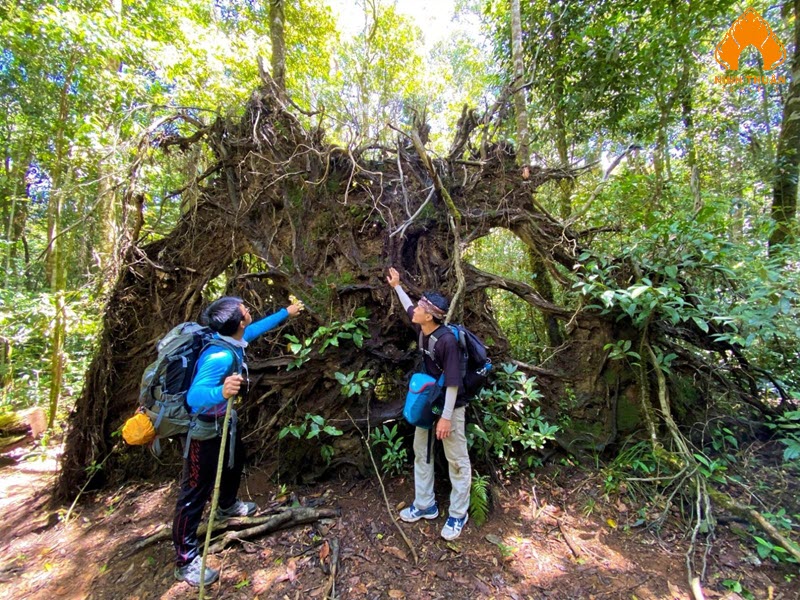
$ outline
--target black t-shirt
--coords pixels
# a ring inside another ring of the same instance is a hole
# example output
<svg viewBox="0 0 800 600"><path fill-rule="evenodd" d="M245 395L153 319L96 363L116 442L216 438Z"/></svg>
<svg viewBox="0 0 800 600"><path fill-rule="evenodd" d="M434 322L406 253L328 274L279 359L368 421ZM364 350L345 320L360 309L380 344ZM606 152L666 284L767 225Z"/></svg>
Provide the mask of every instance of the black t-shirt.
<svg viewBox="0 0 800 600"><path fill-rule="evenodd" d="M444 371L445 377L444 387L458 387L457 406L464 405L464 392L461 374L461 361L460 350L455 335L445 325L441 325L438 329L433 332L437 338L434 350L435 357L430 357L427 351L429 346L429 335L422 335L423 360L426 372L437 379ZM412 326L419 337L421 326L412 322ZM414 305L407 309L409 319L413 317Z"/></svg>

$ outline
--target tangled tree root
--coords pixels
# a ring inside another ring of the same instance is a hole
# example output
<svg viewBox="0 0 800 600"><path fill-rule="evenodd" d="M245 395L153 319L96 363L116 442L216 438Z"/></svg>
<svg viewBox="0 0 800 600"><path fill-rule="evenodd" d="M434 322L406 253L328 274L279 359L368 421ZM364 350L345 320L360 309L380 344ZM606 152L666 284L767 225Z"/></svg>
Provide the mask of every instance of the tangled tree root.
<svg viewBox="0 0 800 600"><path fill-rule="evenodd" d="M224 533L221 538L217 538L209 549L209 553L218 553L234 541L241 541L276 531L314 522L321 519L340 517L339 509L325 508L295 507L297 508L282 508L270 514L254 517L247 517L231 519L214 528L214 532ZM164 529L134 543L127 555L131 555L156 543L171 539L172 535L171 529ZM206 533L206 525L202 525L198 530L198 538Z"/></svg>
<svg viewBox="0 0 800 600"><path fill-rule="evenodd" d="M772 540L800 562L800 548L784 536L757 511L736 501L727 494L714 488L709 478L704 475L689 443L680 431L671 414L667 385L664 374L645 333L640 347L646 351L656 376L657 386L658 410L651 406L644 407L652 419L658 411L667 428L676 451L666 451L655 438L655 422L648 422L655 457L669 464L678 473L671 479L678 482L673 495L681 488L686 489L695 502L694 519L691 542L686 554L687 578L695 600L704 599L701 585L706 569L706 562L716 522L712 509L715 505L745 519L757 528L763 530ZM698 537L701 532L705 532L708 544L698 576L694 563ZM647 363L643 360L641 379L646 382Z"/></svg>
<svg viewBox="0 0 800 600"><path fill-rule="evenodd" d="M757 511L750 507L740 503L725 493L709 487L709 495L714 503L737 516L744 518L754 526L764 531L775 543L783 548L800 563L800 548L793 542L783 535Z"/></svg>

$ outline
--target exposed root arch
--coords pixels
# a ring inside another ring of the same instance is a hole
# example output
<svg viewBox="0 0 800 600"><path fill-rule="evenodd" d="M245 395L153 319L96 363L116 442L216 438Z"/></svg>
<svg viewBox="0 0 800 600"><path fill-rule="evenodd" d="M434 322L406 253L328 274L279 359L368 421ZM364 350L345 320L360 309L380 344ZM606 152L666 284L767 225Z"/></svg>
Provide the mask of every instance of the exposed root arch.
<svg viewBox="0 0 800 600"><path fill-rule="evenodd" d="M546 315L566 322L567 337L554 364L531 366L555 373L549 409L556 410L555 400L567 385L584 420L605 423L604 444L615 430L607 425L606 376L620 378L609 363L606 345L631 334L630 322L576 307L559 306L526 283L481 271L461 260L462 247L499 226L511 231L542 261L555 283L569 290L581 274L577 259L584 250L584 239L545 210L534 194L545 182L574 177L574 172L533 166L527 180L518 171L510 144L489 139L494 117L465 114L461 132L468 140L454 145L456 155L444 160L431 159L421 145L399 141L396 148L342 149L326 144L320 129L307 132L266 84L254 93L240 121L220 119L195 139L172 140L179 143L208 143L217 159L207 170L198 202L163 239L130 249L106 310L99 347L70 423L58 492L69 497L88 477L84 468L108 453L114 431L134 410L142 368L152 360L153 343L175 324L199 317L208 283L224 273L227 294L239 295L267 314L287 304L290 293L304 300L309 311L254 345L250 357L254 381L242 408L243 428L260 432L247 441L256 456L269 456L281 428L311 413L335 420L347 409L358 423L370 414L389 414L391 401L402 397L402 373L413 371L417 354L398 305L385 283L386 268L397 266L412 296L433 288L455 297L464 320L485 339L492 339L491 356L497 364L509 359L509 344L492 315L486 291L491 288L507 290ZM310 340L321 327L349 321L360 306L370 314L362 347L342 337L337 346L318 344L299 368L287 370L294 357L286 346L286 334ZM391 371L385 397L377 398L372 389L359 397L344 397L334 374L359 371L376 379ZM282 453L278 469L297 474L301 463L323 460L306 448ZM106 474L123 478L142 473L141 466L127 457L108 467ZM669 330L653 327L654 337L670 336Z"/></svg>

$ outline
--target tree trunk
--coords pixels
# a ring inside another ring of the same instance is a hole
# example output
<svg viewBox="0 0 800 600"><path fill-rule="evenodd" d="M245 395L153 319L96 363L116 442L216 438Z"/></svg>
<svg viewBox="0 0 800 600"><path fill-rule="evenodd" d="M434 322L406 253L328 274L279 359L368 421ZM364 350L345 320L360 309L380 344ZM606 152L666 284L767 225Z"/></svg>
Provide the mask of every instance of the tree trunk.
<svg viewBox="0 0 800 600"><path fill-rule="evenodd" d="M99 268L101 275L98 279L98 294L102 293L106 286L115 281L119 266L117 196L114 165L110 158L107 161L101 158L97 163L98 195L96 208L93 223L96 227L97 233L96 237L97 251L99 258ZM115 17L115 31L118 35L122 27L122 0L110 0L111 10ZM116 75L122 70L122 62L117 58L109 58L106 62L109 73ZM119 124L111 118L107 124L107 128L111 131L110 138L114 145L119 138ZM118 153L113 145L105 154L109 158Z"/></svg>
<svg viewBox="0 0 800 600"><path fill-rule="evenodd" d="M68 152L65 129L69 112L69 89L72 84L72 79L76 63L75 59L71 58L61 90L59 106L59 117L56 127L54 144L55 148L55 162L51 166L50 175L52 184L49 199L47 225L47 244L45 256L46 272L48 283L53 289L58 285L53 278L57 272L53 254L55 250L60 209L58 203L63 202L63 196L60 195L62 182L62 175L67 167L66 163Z"/></svg>
<svg viewBox="0 0 800 600"><path fill-rule="evenodd" d="M771 101L769 95L770 86L761 85L761 98L762 118L766 131L765 141L764 145L766 149L766 156L770 164L774 164L775 154L774 139L772 125L772 120L770 116L770 107ZM764 79L763 60L759 60L760 78Z"/></svg>
<svg viewBox="0 0 800 600"><path fill-rule="evenodd" d="M695 139L693 112L691 94L691 87L687 87L685 94L683 95L681 104L683 120L685 131L685 140L687 155L687 165L690 170L690 187L694 202L694 209L695 213L701 210L703 203L700 187L699 172Z"/></svg>
<svg viewBox="0 0 800 600"><path fill-rule="evenodd" d="M564 68L560 66L562 51L563 38L561 17L555 5L552 12L552 41L550 45L552 54L552 60L555 65L553 85L553 108L555 135L555 142L559 165L568 172L570 163L567 123L567 116L565 106L565 75ZM574 180L566 178L558 182L560 194L559 203L559 214L562 219L568 219L572 213L571 196L574 186Z"/></svg>
<svg viewBox="0 0 800 600"><path fill-rule="evenodd" d="M181 195L181 214L184 215L191 213L196 209L200 196L200 189L197 182L198 173L202 172L202 155L200 146L194 146L184 153L186 162L183 169L187 186Z"/></svg>
<svg viewBox="0 0 800 600"><path fill-rule="evenodd" d="M554 303L554 288L545 264L541 257L535 252L529 249L528 254L531 274L533 278L533 283L536 290L546 301ZM553 348L559 347L563 342L563 338L559 326L559 320L555 315L545 312L541 312L546 325L547 341L549 346Z"/></svg>
<svg viewBox="0 0 800 600"><path fill-rule="evenodd" d="M115 281L118 268L118 252L117 243L118 237L117 214L117 196L112 182L113 169L102 161L98 165L98 199L94 217L94 221L97 231L96 238L96 248L99 259L99 266L102 276L98 278L99 294L105 286Z"/></svg>
<svg viewBox="0 0 800 600"><path fill-rule="evenodd" d="M66 311L65 294L66 290L65 261L65 252L66 248L65 237L59 234L62 215L64 192L60 189L56 189L50 202L55 206L54 213L54 227L53 231L55 236L51 253L51 263L54 270L51 276L55 305L55 313L51 341L49 406L48 429L54 426L61 392L65 358L64 351L64 342L66 335Z"/></svg>
<svg viewBox="0 0 800 600"><path fill-rule="evenodd" d="M5 285L8 285L12 270L12 262L16 254L16 242L18 238L16 230L16 224L19 218L18 213L19 183L11 169L7 168L6 173L7 180L12 186L9 191L8 198L8 207L6 217L6 226L5 230L8 246L5 260L6 268L4 274Z"/></svg>
<svg viewBox="0 0 800 600"><path fill-rule="evenodd" d="M284 0L270 0L270 6L269 14L270 24L270 38L272 50L271 58L272 76L280 92L285 95L286 89L285 38L284 33L285 20L284 9Z"/></svg>
<svg viewBox="0 0 800 600"><path fill-rule="evenodd" d="M800 0L794 0L794 52L792 60L792 75L788 94L784 105L781 130L777 147L775 178L771 213L776 227L769 239L769 248L770 256L775 256L781 246L794 244L797 237L796 220L799 166L800 166Z"/></svg>
<svg viewBox="0 0 800 600"><path fill-rule="evenodd" d="M530 164L529 136L527 112L526 92L523 86L525 82L525 75L523 59L522 27L521 23L520 0L511 0L511 22L513 74L514 100L517 129L517 160L523 168Z"/></svg>
<svg viewBox="0 0 800 600"><path fill-rule="evenodd" d="M68 92L74 70L75 61L73 60L67 74L61 93L58 122L55 140L55 163L50 174L52 185L50 192L48 212L48 240L47 254L48 280L55 297L55 313L51 341L49 404L50 408L48 426L52 428L55 422L61 392L65 358L64 353L64 342L66 335L66 306L65 302L66 282L66 237L60 233L67 182L70 178L70 169L68 165L68 151L65 131L69 108L69 99Z"/></svg>
<svg viewBox="0 0 800 600"><path fill-rule="evenodd" d="M1 400L4 406L8 403L8 395L9 389L14 380L13 360L13 351L14 347L10 339L0 335L0 389L2 389L2 396Z"/></svg>

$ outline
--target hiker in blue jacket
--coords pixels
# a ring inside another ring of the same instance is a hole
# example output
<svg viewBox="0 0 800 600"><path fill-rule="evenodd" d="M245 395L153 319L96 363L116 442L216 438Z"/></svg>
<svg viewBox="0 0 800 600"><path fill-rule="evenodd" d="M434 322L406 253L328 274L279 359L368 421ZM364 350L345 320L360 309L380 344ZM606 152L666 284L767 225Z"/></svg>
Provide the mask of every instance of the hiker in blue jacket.
<svg viewBox="0 0 800 600"><path fill-rule="evenodd" d="M303 308L302 303L296 302L254 323L249 310L239 297L223 297L210 304L203 314L203 321L227 347L216 345L206 347L197 361L195 374L187 395L187 402L194 417L190 427L188 451L184 460L180 491L177 499L172 532L176 556L175 578L199 587L201 578L201 561L197 531L205 505L212 495L217 469L223 424L228 399L238 394L246 380L246 367L244 351L248 343L281 324L289 317L297 315ZM257 508L255 503L238 500L237 495L243 471L245 454L243 445L236 431L236 416L233 410L220 487L219 504L214 520L253 515ZM204 579L207 586L219 578L219 571L206 566ZM245 376L235 370L240 365Z"/></svg>
<svg viewBox="0 0 800 600"><path fill-rule="evenodd" d="M423 362L427 373L437 379L444 373L445 398L441 415L435 426L436 439L442 441L449 468L451 487L449 514L440 535L447 540L457 539L468 519L471 482L471 468L465 433L465 411L466 401L464 397L461 372L461 355L455 335L444 324L450 301L437 293L426 293L415 306L400 284L400 278L397 270L390 267L387 281L397 294L417 333L422 333ZM398 514L404 522L415 522L421 519L436 519L439 513L434 494L434 463L427 460L428 430L416 427L414 441L414 455L415 497L413 503ZM428 351L428 340L434 332L437 339L431 356Z"/></svg>

